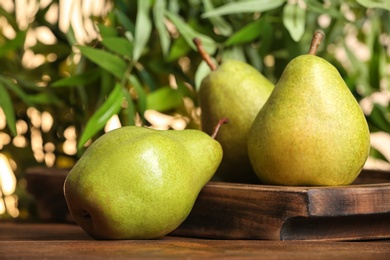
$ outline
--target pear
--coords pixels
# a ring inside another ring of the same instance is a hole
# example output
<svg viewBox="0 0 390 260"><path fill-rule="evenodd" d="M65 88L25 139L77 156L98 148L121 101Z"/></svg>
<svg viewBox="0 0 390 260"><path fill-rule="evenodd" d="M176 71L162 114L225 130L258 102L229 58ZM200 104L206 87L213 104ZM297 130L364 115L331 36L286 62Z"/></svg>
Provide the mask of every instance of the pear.
<svg viewBox="0 0 390 260"><path fill-rule="evenodd" d="M160 237L172 231L185 220L192 208L200 190L211 178L219 165L222 158L222 148L218 142L200 130L157 130L136 126L126 126L106 133L93 142L67 175L64 185L64 194L71 214L75 222L80 226L92 237L96 239L151 239Z"/></svg>
<svg viewBox="0 0 390 260"><path fill-rule="evenodd" d="M209 65L212 71L202 80L200 88L198 92L198 99L201 110L201 129L205 132L210 134L213 130L213 126L218 122L219 118L228 117L229 123L220 130L216 139L221 143L224 152L223 159L219 168L214 176L213 180L219 181L245 183L260 183L252 168L247 153L247 140L250 128L258 112L270 95L275 86L256 69L250 65L244 62L236 60L226 60L218 67L213 63L207 54L203 49L200 40L196 38L194 40L202 57Z"/></svg>
<svg viewBox="0 0 390 260"><path fill-rule="evenodd" d="M248 140L248 152L251 163L259 179L265 184L288 185L325 186L334 185L347 185L352 183L358 176L367 159L370 148L370 134L365 117L359 105L336 68L327 61L315 55L318 47L324 35L320 32L316 32L313 37L312 43L309 54L299 56L290 61L283 72L271 95L256 117L251 128Z"/></svg>

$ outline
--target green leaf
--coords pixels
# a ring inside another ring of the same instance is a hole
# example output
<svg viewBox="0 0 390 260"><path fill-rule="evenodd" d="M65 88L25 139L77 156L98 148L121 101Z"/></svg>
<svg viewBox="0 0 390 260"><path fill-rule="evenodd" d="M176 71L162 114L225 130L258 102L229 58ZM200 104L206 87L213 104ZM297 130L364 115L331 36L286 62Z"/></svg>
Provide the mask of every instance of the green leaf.
<svg viewBox="0 0 390 260"><path fill-rule="evenodd" d="M194 43L193 44L193 39L197 37L201 39L202 43L203 46L207 53L212 54L215 52L217 46L213 39L206 35L204 35L196 31L192 28L186 23L180 17L175 14L168 11L164 12L170 21L174 23L178 30L185 40L188 45L194 50L197 51L197 49Z"/></svg>
<svg viewBox="0 0 390 260"><path fill-rule="evenodd" d="M380 151L371 146L370 151L370 157L371 157L382 160L388 162L390 162Z"/></svg>
<svg viewBox="0 0 390 260"><path fill-rule="evenodd" d="M261 36L261 40L258 52L259 52L259 55L263 57L269 54L271 51L273 44L273 37L269 37L275 33L273 31L275 30L274 25L265 21L261 29L262 33Z"/></svg>
<svg viewBox="0 0 390 260"><path fill-rule="evenodd" d="M124 125L135 125L135 115L136 113L135 108L132 97L131 96L129 92L126 88L122 88L122 91L125 98L127 102L127 106L125 107L124 112L126 115L126 124Z"/></svg>
<svg viewBox="0 0 390 260"><path fill-rule="evenodd" d="M22 47L23 47L24 44L27 31L28 30L23 30L25 31L18 31L15 37L11 40L9 40L5 41L5 44L0 44L0 57L4 56L5 55L10 52L14 51Z"/></svg>
<svg viewBox="0 0 390 260"><path fill-rule="evenodd" d="M99 23L97 26L100 34L101 35L103 39L107 37L113 37L117 36L118 33L116 28Z"/></svg>
<svg viewBox="0 0 390 260"><path fill-rule="evenodd" d="M370 115L367 117L367 121L378 130L390 133L390 112L386 110L386 108L376 103L375 103L372 110Z"/></svg>
<svg viewBox="0 0 390 260"><path fill-rule="evenodd" d="M171 62L178 59L181 57L185 56L191 49L191 47L189 46L184 38L185 37L180 36L174 41L171 47L170 52L167 60Z"/></svg>
<svg viewBox="0 0 390 260"><path fill-rule="evenodd" d="M369 78L370 86L374 89L379 90L380 88L381 75L380 74L380 60L381 56L379 55L381 54L379 49L375 48L374 49L375 52L372 52L371 58L369 64Z"/></svg>
<svg viewBox="0 0 390 260"><path fill-rule="evenodd" d="M20 87L17 83L15 83L13 79L6 78L4 77L0 77L0 83L3 82L4 86L8 88L10 90L17 96L28 106L34 106L32 102L30 101L29 97Z"/></svg>
<svg viewBox="0 0 390 260"><path fill-rule="evenodd" d="M120 79L122 78L125 72L126 68L126 63L122 59L115 55L106 51L101 50L85 46L78 46L78 47L83 55L96 64L100 67L104 69Z"/></svg>
<svg viewBox="0 0 390 260"><path fill-rule="evenodd" d="M154 91L147 95L147 109L153 109L161 112L170 110L175 108L182 104L182 97L180 93L176 90L173 89L168 86L169 87L164 87L157 89L159 90Z"/></svg>
<svg viewBox="0 0 390 260"><path fill-rule="evenodd" d="M117 83L105 102L98 109L91 117L88 121L78 143L79 150L84 144L104 127L107 122L111 117L119 112L122 104L123 98L122 86L118 83Z"/></svg>
<svg viewBox="0 0 390 260"><path fill-rule="evenodd" d="M135 29L135 27L132 21L128 18L126 14L121 11L117 9L115 9L114 12L119 23L124 27L126 31L131 33L131 35L134 35Z"/></svg>
<svg viewBox="0 0 390 260"><path fill-rule="evenodd" d="M184 82L178 81L177 82L177 90L183 98L184 97L188 97L192 99L196 99L196 93L192 87L188 87Z"/></svg>
<svg viewBox="0 0 390 260"><path fill-rule="evenodd" d="M157 89L158 87L154 81L152 77L149 73L143 66L137 65L135 66L141 79L148 87L150 91L153 91Z"/></svg>
<svg viewBox="0 0 390 260"><path fill-rule="evenodd" d="M195 76L195 87L196 91L199 91L201 84L203 80L211 71L210 67L209 67L205 61L202 61L199 65L196 71Z"/></svg>
<svg viewBox="0 0 390 260"><path fill-rule="evenodd" d="M286 28L289 32L290 35L295 42L299 42L301 39L305 31L306 14L306 10L300 7L298 3L291 3L289 2L284 6L283 11L283 23Z"/></svg>
<svg viewBox="0 0 390 260"><path fill-rule="evenodd" d="M77 44L78 44L78 42L75 35L74 30L72 25L71 25L65 34L66 38L68 42L69 46L73 46Z"/></svg>
<svg viewBox="0 0 390 260"><path fill-rule="evenodd" d="M142 120L143 124L145 124L146 120L145 122L144 114L147 108L146 94L140 82L134 75L130 75L128 79L131 85L135 90L137 94L137 105L138 111Z"/></svg>
<svg viewBox="0 0 390 260"><path fill-rule="evenodd" d="M96 104L102 104L106 98L112 90L112 86L116 84L117 81L116 80L110 73L102 69L99 70L101 70L99 73L100 80L99 81L99 88L98 95L97 99Z"/></svg>
<svg viewBox="0 0 390 260"><path fill-rule="evenodd" d="M328 15L333 18L337 19L341 21L345 21L346 19L342 13L336 8L338 8L337 5L331 5L329 6L317 0L306 0L305 2L307 5L307 10L310 12L314 12L320 14L324 14Z"/></svg>
<svg viewBox="0 0 390 260"><path fill-rule="evenodd" d="M357 0L358 3L363 6L367 8L378 8L385 9L389 11L390 11L390 1L388 0Z"/></svg>
<svg viewBox="0 0 390 260"><path fill-rule="evenodd" d="M259 55L258 50L257 48L252 45L248 45L244 47L245 49L245 53L246 53L249 60L250 60L250 64L258 70L261 71L263 68L263 64L262 57Z"/></svg>
<svg viewBox="0 0 390 260"><path fill-rule="evenodd" d="M259 37L262 33L262 29L265 22L265 21L261 20L257 20L255 21L250 23L246 25L235 33L225 41L224 45L227 47L234 45L250 42Z"/></svg>
<svg viewBox="0 0 390 260"><path fill-rule="evenodd" d="M164 56L167 56L169 52L169 48L171 39L168 31L165 26L164 21L164 13L166 9L166 1L164 0L160 0L155 2L153 10L155 25L160 38L162 52Z"/></svg>
<svg viewBox="0 0 390 260"><path fill-rule="evenodd" d="M58 56L56 57L62 58L66 57L71 53L71 49L68 44L58 43L52 44L50 45L39 42L38 41L35 45L30 48L35 54L40 54L47 55L53 53L54 53Z"/></svg>
<svg viewBox="0 0 390 260"><path fill-rule="evenodd" d="M42 92L40 93L28 96L28 97L31 102L35 104L48 105L59 105L61 104L61 100L56 97L53 93L49 92Z"/></svg>
<svg viewBox="0 0 390 260"><path fill-rule="evenodd" d="M127 40L126 38L116 37L104 37L101 43L108 49L113 52L120 55L130 58L132 57L133 47L132 43Z"/></svg>
<svg viewBox="0 0 390 260"><path fill-rule="evenodd" d="M384 46L379 42L380 34L380 23L378 19L373 19L371 24L371 28L368 34L368 38L372 39L368 43L371 53L371 57L369 63L369 73L368 71L370 86L378 91L380 88L381 75L382 69L381 71L382 66L381 59L382 56L386 56Z"/></svg>
<svg viewBox="0 0 390 260"><path fill-rule="evenodd" d="M228 36L232 34L233 30L229 23L228 23L220 16L211 16L213 17L209 17L209 19L213 25L217 28L221 35L226 36ZM211 0L202 0L204 8L206 12L214 10L214 8L213 4Z"/></svg>
<svg viewBox="0 0 390 260"><path fill-rule="evenodd" d="M171 12L176 13L176 14L180 12L181 8L180 6L181 6L180 0L170 0L168 6L168 10Z"/></svg>
<svg viewBox="0 0 390 260"><path fill-rule="evenodd" d="M50 86L55 88L66 87L84 86L96 81L100 76L101 69L92 69L88 71L85 71L87 72L81 74L75 75L65 78L60 79L52 83Z"/></svg>
<svg viewBox="0 0 390 260"><path fill-rule="evenodd" d="M152 24L150 18L149 13L151 2L151 0L138 0L137 3L138 6L137 13L135 28L134 44L133 51L133 58L134 62L138 60L141 56L143 50L146 45L151 33L152 28Z"/></svg>
<svg viewBox="0 0 390 260"><path fill-rule="evenodd" d="M0 106L2 109L5 115L8 128L13 136L17 135L16 125L15 112L13 106L12 100L7 90L3 84L4 83L0 82Z"/></svg>
<svg viewBox="0 0 390 260"><path fill-rule="evenodd" d="M201 17L206 18L213 16L219 16L231 14L249 13L258 12L263 12L275 9L279 7L287 1L285 0L245 0L247 1L232 2L219 7L213 10L203 13Z"/></svg>

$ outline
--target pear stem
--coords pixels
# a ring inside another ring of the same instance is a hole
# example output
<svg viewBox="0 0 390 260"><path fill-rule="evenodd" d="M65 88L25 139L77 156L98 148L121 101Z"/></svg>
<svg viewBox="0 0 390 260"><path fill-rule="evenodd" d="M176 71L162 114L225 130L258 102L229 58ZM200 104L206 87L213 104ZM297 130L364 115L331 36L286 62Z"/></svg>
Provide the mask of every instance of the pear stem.
<svg viewBox="0 0 390 260"><path fill-rule="evenodd" d="M210 56L209 55L205 50L203 46L200 38L194 38L193 41L197 48L199 53L204 61L205 61L212 71L216 70L217 69L217 65L212 61Z"/></svg>
<svg viewBox="0 0 390 260"><path fill-rule="evenodd" d="M220 127L224 124L228 123L229 121L229 119L225 117L225 118L220 119L214 129L214 131L212 135L210 136L214 139L216 139L216 137L219 131Z"/></svg>
<svg viewBox="0 0 390 260"><path fill-rule="evenodd" d="M324 34L322 32L318 31L316 31L313 36L312 41L310 47L309 54L316 55L318 48L320 44L324 37Z"/></svg>

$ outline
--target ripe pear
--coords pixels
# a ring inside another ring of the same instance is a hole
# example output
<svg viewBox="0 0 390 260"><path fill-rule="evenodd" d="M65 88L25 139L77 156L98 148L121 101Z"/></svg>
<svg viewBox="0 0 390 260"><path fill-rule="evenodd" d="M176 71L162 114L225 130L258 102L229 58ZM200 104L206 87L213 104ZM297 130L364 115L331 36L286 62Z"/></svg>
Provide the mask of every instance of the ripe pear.
<svg viewBox="0 0 390 260"><path fill-rule="evenodd" d="M250 65L244 62L235 60L227 60L218 67L213 65L206 53L202 50L199 40L194 39L198 46L199 52L209 65L212 70L202 81L198 94L198 99L201 110L201 129L205 132L210 134L213 130L213 126L218 122L219 118L227 117L229 121L227 125L220 130L216 139L221 143L224 153L221 165L214 176L214 180L230 182L247 183L260 183L252 168L247 153L247 140L250 128L258 112L270 95L274 87L274 85L256 69Z"/></svg>
<svg viewBox="0 0 390 260"><path fill-rule="evenodd" d="M70 171L64 183L64 194L71 214L75 222L80 226L92 237L96 239L151 239L160 237L172 231L182 223L189 214L200 191L211 178L219 165L222 158L222 148L218 142L200 130L154 130L149 128L133 126L126 126L106 133L97 139L86 151Z"/></svg>
<svg viewBox="0 0 390 260"><path fill-rule="evenodd" d="M370 148L370 134L365 117L359 105L336 68L327 61L315 55L323 36L321 32L315 32L309 54L299 56L290 61L283 72L273 92L254 120L248 139L248 153L253 167L260 180L265 184L322 186L351 184L358 176L367 159Z"/></svg>

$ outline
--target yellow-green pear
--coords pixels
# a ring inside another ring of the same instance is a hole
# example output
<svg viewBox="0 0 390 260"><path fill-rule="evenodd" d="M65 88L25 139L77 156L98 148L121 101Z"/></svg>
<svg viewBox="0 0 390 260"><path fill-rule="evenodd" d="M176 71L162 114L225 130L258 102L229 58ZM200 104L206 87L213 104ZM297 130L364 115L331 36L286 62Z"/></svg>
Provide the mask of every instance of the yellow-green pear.
<svg viewBox="0 0 390 260"><path fill-rule="evenodd" d="M212 70L202 81L198 93L199 105L201 109L201 129L207 133L211 134L215 125L221 117L227 117L230 122L220 130L216 139L221 143L224 152L223 159L219 168L214 176L214 180L230 182L247 183L260 183L252 168L248 157L247 148L247 140L250 128L257 114L273 90L274 85L256 69L250 65L244 62L236 60L226 60L218 67L212 64L207 55L203 50L198 39L193 39L198 46L199 52Z"/></svg>
<svg viewBox="0 0 390 260"><path fill-rule="evenodd" d="M351 184L358 176L367 159L370 148L370 134L365 117L359 105L336 68L327 61L315 55L318 46L323 36L321 32L315 32L309 54L299 56L290 61L283 73L273 92L254 120L248 139L248 154L253 167L260 180L265 184L288 185L306 185L310 186L345 185Z"/></svg>
<svg viewBox="0 0 390 260"><path fill-rule="evenodd" d="M216 140L200 130L154 130L149 128L133 126L127 126L106 133L97 139L86 151L70 171L64 183L64 194L71 214L75 222L80 226L92 237L96 239L151 239L163 236L172 231L184 221L190 212L200 191L211 178L219 165L222 158L222 148Z"/></svg>

